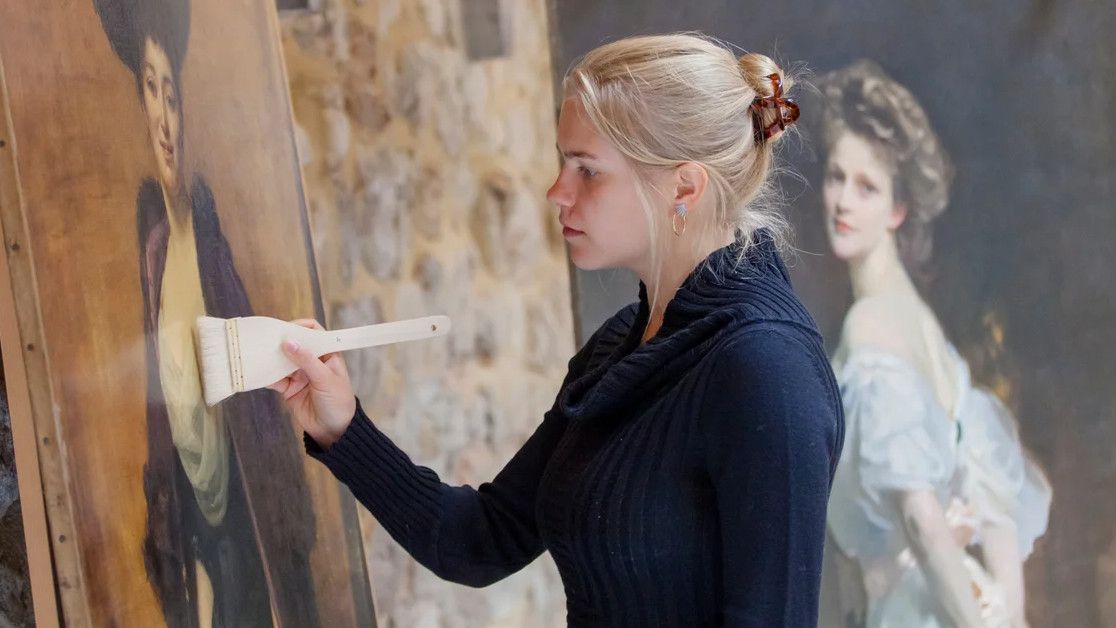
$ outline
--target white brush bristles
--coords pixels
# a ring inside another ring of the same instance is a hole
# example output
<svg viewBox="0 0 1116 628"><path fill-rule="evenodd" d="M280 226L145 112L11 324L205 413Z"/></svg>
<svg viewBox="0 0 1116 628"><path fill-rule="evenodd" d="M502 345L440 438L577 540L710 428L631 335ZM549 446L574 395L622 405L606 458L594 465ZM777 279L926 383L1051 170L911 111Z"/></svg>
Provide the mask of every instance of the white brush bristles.
<svg viewBox="0 0 1116 628"><path fill-rule="evenodd" d="M233 379L234 366L232 362L228 333L229 323L236 319L226 319L202 316L196 320L196 335L198 359L202 374L203 395L206 405L212 406L234 394L235 390ZM236 370L241 369L238 362Z"/></svg>

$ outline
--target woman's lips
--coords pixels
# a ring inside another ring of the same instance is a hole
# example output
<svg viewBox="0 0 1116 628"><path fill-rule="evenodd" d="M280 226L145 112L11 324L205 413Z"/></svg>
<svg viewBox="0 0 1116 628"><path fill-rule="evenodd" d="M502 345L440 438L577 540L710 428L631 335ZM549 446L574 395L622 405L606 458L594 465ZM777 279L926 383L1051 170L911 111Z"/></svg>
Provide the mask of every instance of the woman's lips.
<svg viewBox="0 0 1116 628"><path fill-rule="evenodd" d="M856 230L853 227L847 223L838 219L834 219L834 229L836 233L841 234L847 234Z"/></svg>
<svg viewBox="0 0 1116 628"><path fill-rule="evenodd" d="M583 232L571 228L563 225L563 237L570 237L583 234Z"/></svg>

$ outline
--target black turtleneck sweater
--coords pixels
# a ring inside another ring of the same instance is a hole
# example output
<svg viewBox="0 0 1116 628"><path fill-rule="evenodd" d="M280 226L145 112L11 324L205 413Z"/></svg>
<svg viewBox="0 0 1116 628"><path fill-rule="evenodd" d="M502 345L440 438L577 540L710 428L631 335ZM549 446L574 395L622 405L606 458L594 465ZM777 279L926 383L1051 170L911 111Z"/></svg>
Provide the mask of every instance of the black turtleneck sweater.
<svg viewBox="0 0 1116 628"><path fill-rule="evenodd" d="M828 492L843 440L843 417L837 388L814 321L793 293L785 267L768 238L762 236L740 264L734 264L740 246L732 244L714 252L686 279L666 308L660 331L644 344L640 342L649 314L646 286L640 283L640 299L608 320L569 362L569 371L556 400L537 429L493 481L474 487L445 485L431 469L415 465L359 409L345 435L325 452L307 438L308 453L325 463L412 556L443 579L480 587L511 575L548 550L559 568L567 599L567 622L572 626L815 626Z"/></svg>

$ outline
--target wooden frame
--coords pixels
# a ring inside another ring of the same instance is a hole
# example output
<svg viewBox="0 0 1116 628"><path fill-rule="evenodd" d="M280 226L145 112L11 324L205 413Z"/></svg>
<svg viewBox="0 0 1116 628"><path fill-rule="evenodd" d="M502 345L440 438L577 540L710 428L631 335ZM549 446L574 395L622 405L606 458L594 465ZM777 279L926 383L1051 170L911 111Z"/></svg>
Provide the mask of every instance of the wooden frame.
<svg viewBox="0 0 1116 628"><path fill-rule="evenodd" d="M58 609L52 570L50 537L44 494L58 494L64 486L58 459L41 470L37 434L41 434L42 446L49 449L54 430L49 411L49 379L42 376L46 372L37 299L25 300L17 305L14 294L34 294L34 274L30 259L14 154L15 145L2 62L0 62L0 234L5 254L0 257L0 338L14 445L29 571L36 624L43 627L59 626ZM60 582L73 582L76 557L70 546L58 549ZM71 529L69 511L56 501L52 518L61 537ZM41 408L47 403L46 411L33 412L34 401ZM42 427L36 427L35 416L44 418Z"/></svg>

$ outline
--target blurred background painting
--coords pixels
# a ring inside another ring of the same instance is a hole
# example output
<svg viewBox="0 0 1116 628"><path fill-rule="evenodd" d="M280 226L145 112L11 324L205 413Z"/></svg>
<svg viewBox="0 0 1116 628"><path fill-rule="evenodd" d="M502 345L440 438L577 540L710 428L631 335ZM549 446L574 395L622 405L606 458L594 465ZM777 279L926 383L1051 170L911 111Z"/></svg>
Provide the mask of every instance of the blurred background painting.
<svg viewBox="0 0 1116 628"><path fill-rule="evenodd" d="M923 434L922 469L902 469L928 488L938 476L943 508L954 502L948 496L981 494L948 513L968 548L984 572L993 564L1012 564L996 541L978 535L994 511L1013 514L1027 616L1032 626L1116 626L1111 592L1116 584L1116 506L1106 497L1116 491L1116 357L1116 221L1110 165L1116 158L1116 139L1110 113L1116 103L1116 63L1111 36L1116 8L1091 2L893 3L862 0L853 3L645 2L556 2L557 71L602 41L631 34L696 29L777 58L786 68L804 70L797 94L803 110L800 138L789 138L783 155L792 173L781 180L797 239L792 271L796 287L818 319L836 365L855 367L843 379L847 410L879 414L887 404L871 391L892 390L894 430L923 402L950 431L972 426L971 434ZM580 334L590 334L606 314L635 299L632 279L613 272L576 274ZM924 625L924 581L877 603L903 606L890 625ZM872 246L860 237L877 233L893 218L901 222L893 252L856 264ZM843 540L877 544L876 557L887 554L889 525L880 524L875 538ZM873 210L863 199L891 194L906 207ZM869 620L828 600L842 626ZM868 501L870 478L848 479ZM868 587L851 600L881 594L869 574ZM899 512L887 505L871 515L893 517ZM934 465L948 465L962 477L950 477ZM853 132L843 140L841 117ZM914 556L889 556L890 565Z"/></svg>

